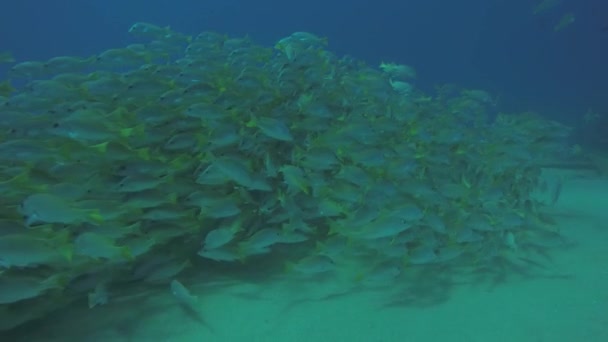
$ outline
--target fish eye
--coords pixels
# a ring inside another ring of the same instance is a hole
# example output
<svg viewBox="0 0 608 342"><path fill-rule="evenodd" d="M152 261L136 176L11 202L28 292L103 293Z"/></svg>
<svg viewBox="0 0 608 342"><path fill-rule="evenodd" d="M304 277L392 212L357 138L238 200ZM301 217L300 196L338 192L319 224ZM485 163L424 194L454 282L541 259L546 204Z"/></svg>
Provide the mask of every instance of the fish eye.
<svg viewBox="0 0 608 342"><path fill-rule="evenodd" d="M53 123L52 127L54 128L58 128L59 127L59 123L55 122L56 123Z"/></svg>

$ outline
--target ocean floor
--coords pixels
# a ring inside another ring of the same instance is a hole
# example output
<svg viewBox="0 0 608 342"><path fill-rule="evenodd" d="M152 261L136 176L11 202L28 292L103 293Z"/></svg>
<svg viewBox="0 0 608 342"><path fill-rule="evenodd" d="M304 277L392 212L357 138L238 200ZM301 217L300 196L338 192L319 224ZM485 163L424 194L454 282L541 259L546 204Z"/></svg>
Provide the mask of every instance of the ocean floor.
<svg viewBox="0 0 608 342"><path fill-rule="evenodd" d="M505 341L532 342L608 341L608 180L589 175L549 170L544 173L550 183L558 178L564 179L561 196L550 209L562 232L571 242L570 246L550 252L551 260L538 277L514 277L494 285L467 282L451 288L447 294L436 296L435 300L417 300L410 294L408 301L395 300L401 294L390 288L360 290L350 282L324 279L312 281L257 279L248 282L223 280L184 282L199 299L196 310L189 310L179 305L170 293L168 286L152 292L136 292L131 296L115 299L106 305L89 309L85 303L76 303L69 309L19 331L19 336L11 336L11 341L46 342L86 341L127 342L151 341L156 342L224 341L229 342L317 341L380 342L403 341Z"/></svg>

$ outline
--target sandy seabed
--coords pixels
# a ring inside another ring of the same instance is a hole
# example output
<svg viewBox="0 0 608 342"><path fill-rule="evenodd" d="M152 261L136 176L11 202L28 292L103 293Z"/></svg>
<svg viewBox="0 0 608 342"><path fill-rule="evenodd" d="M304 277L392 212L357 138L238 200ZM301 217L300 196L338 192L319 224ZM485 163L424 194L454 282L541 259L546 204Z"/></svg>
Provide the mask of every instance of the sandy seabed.
<svg viewBox="0 0 608 342"><path fill-rule="evenodd" d="M561 195L550 211L564 236L573 243L566 248L551 251L551 260L547 274L557 275L526 278L516 277L496 286L478 286L466 284L452 288L446 299L427 305L386 305L386 289L357 291L344 281L223 283L190 285L192 292L199 296L200 310L190 313L175 302L168 290L136 299L119 300L89 310L83 302L42 322L30 325L22 335L9 337L11 341L81 342L191 342L197 341L222 342L327 341L342 342L445 341L481 342L490 341L545 342L608 341L608 180L588 175L546 169L545 176L549 181L559 177L565 178Z"/></svg>

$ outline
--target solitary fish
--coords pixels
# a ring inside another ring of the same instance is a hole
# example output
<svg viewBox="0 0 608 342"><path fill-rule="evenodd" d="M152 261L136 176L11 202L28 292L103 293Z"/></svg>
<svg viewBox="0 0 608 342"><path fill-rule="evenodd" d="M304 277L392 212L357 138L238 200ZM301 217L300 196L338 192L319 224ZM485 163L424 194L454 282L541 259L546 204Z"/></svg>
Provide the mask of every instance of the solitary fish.
<svg viewBox="0 0 608 342"><path fill-rule="evenodd" d="M191 294L189 290L180 282L175 279L171 281L170 286L171 292L180 304L191 310L197 311L198 303L198 297Z"/></svg>

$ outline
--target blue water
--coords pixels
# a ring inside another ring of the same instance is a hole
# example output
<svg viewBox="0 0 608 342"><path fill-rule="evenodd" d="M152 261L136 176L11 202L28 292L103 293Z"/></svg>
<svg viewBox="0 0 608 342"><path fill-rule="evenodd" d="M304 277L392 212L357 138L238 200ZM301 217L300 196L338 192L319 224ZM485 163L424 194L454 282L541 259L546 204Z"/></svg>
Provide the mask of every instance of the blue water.
<svg viewBox="0 0 608 342"><path fill-rule="evenodd" d="M348 54L375 64L381 61L392 61L409 64L417 69L419 77L417 86L428 91L438 84L451 83L488 90L499 97L503 108L516 111L533 110L573 124L590 108L600 113L608 110L605 95L608 91L608 28L608 2L601 0L574 1L565 0L547 12L536 15L531 14L537 1L521 0L469 0L465 1L423 0L282 1L264 0L259 1L227 0L198 1L194 0L156 1L132 0L127 2L115 0L97 1L62 0L54 1L23 0L5 2L0 13L0 47L12 51L18 60L41 60L60 55L90 55L111 47L122 46L128 42L127 29L134 21L146 21L170 26L178 31L194 34L204 30L212 30L233 35L249 35L262 44L270 44L295 31L309 31L329 38L330 49L340 54ZM563 15L572 12L575 16L576 22L560 32L554 32L553 28Z"/></svg>

